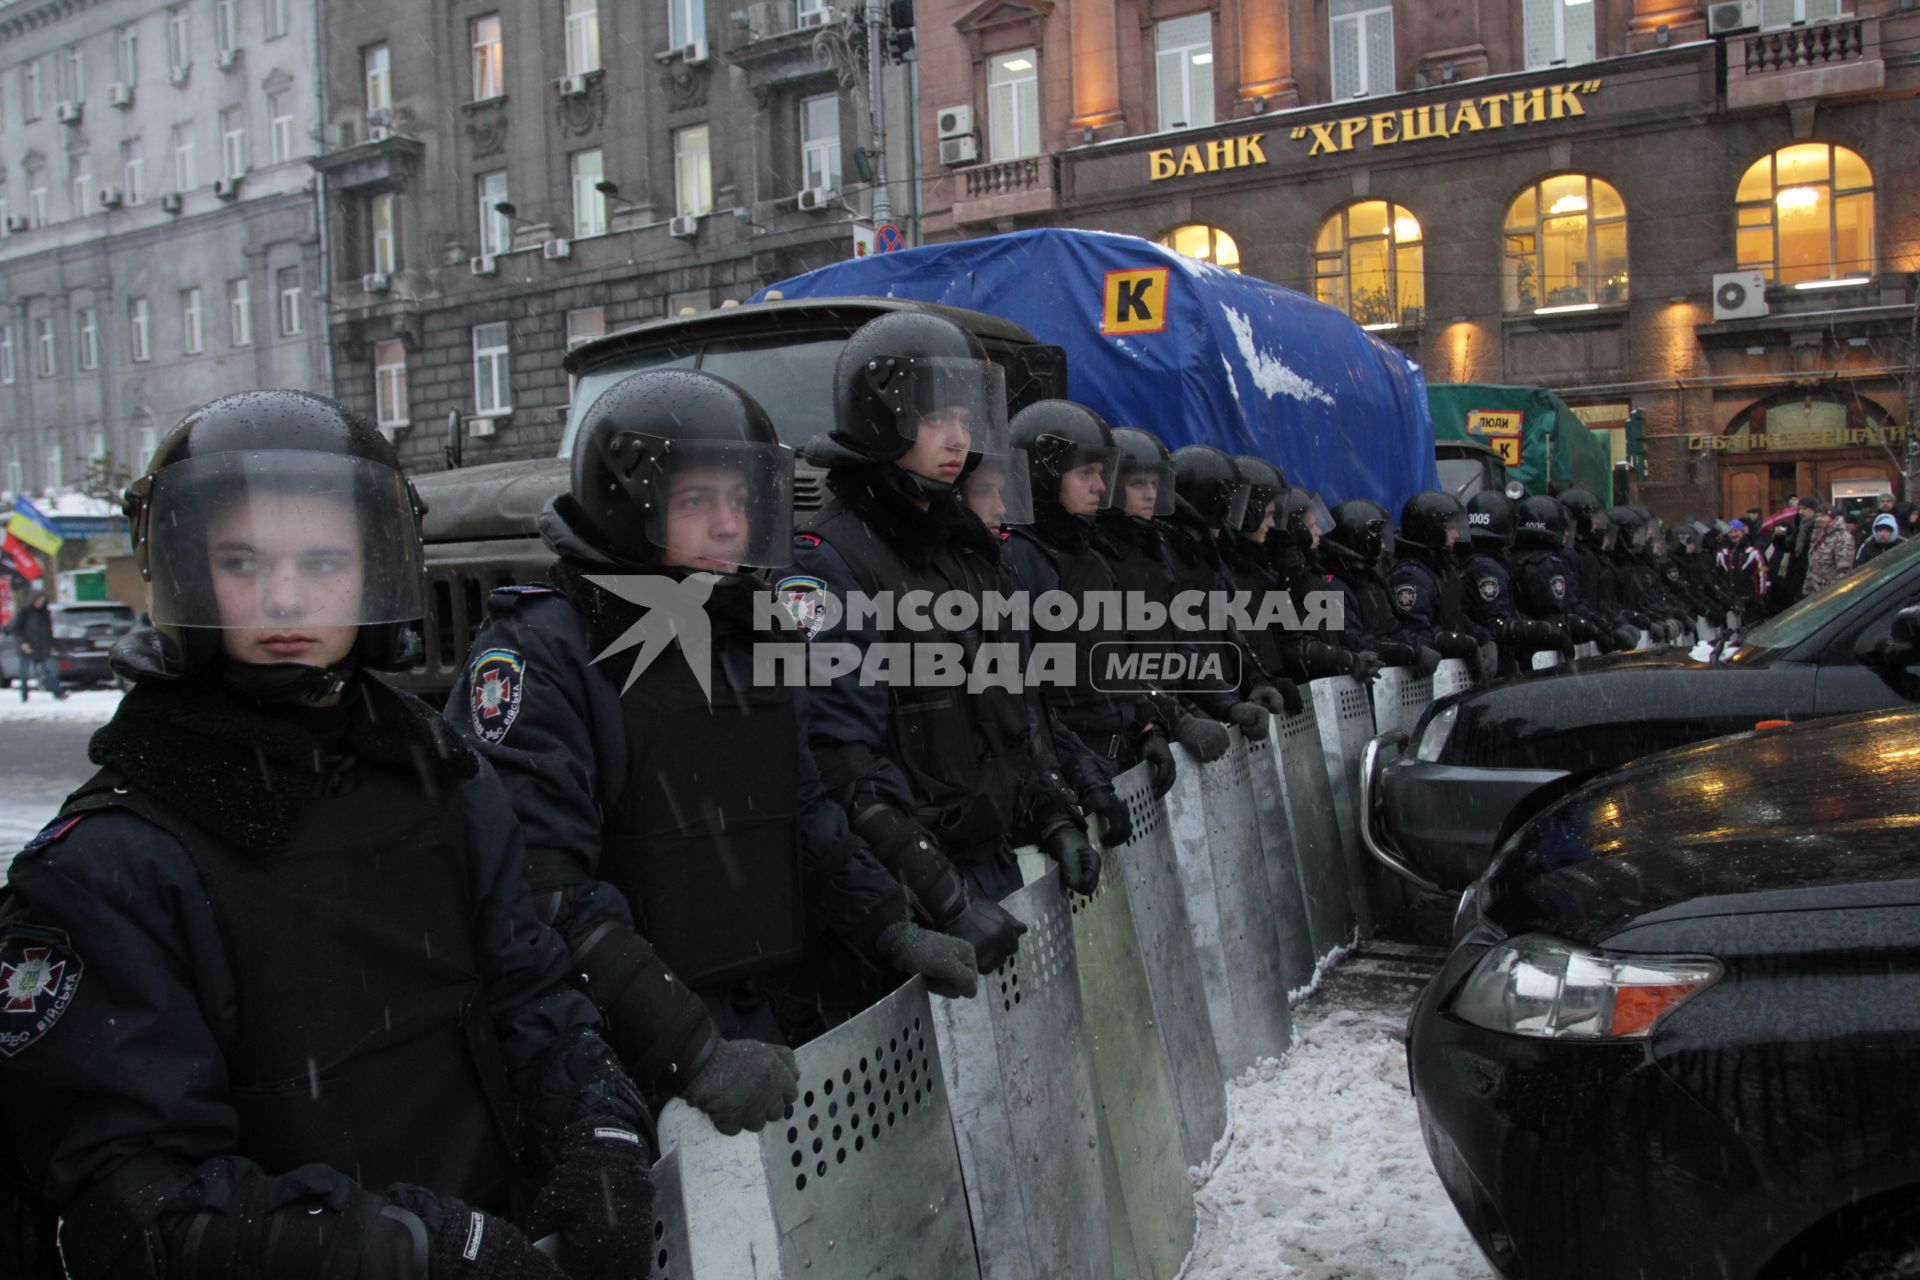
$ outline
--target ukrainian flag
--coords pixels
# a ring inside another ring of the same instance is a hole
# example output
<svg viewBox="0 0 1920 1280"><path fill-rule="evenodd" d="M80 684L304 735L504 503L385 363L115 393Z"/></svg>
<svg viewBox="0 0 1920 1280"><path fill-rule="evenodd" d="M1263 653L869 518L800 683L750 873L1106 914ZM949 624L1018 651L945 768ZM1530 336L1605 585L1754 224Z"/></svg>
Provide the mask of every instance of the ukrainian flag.
<svg viewBox="0 0 1920 1280"><path fill-rule="evenodd" d="M50 556L57 555L65 540L56 532L50 520L24 498L18 498L5 530L23 543Z"/></svg>

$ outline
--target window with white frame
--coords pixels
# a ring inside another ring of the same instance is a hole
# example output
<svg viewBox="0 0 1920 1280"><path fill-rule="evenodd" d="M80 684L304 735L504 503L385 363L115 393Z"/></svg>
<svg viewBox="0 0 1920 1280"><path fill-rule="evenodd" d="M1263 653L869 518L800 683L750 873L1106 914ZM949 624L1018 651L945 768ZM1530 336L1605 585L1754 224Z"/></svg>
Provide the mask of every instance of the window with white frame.
<svg viewBox="0 0 1920 1280"><path fill-rule="evenodd" d="M245 116L242 108L234 107L223 110L220 115L222 175L231 180L244 177L247 170L247 156Z"/></svg>
<svg viewBox="0 0 1920 1280"><path fill-rule="evenodd" d="M392 193L382 193L372 197L369 204L371 230L372 270L379 273L391 273L397 269L396 196Z"/></svg>
<svg viewBox="0 0 1920 1280"><path fill-rule="evenodd" d="M840 103L838 95L830 94L804 98L800 104L802 187L807 188L838 188L841 180Z"/></svg>
<svg viewBox="0 0 1920 1280"><path fill-rule="evenodd" d="M831 11L832 7L830 0L796 0L796 25L803 28L824 21L825 14ZM809 18L817 14L822 16L809 22Z"/></svg>
<svg viewBox="0 0 1920 1280"><path fill-rule="evenodd" d="M601 69L598 0L564 0L566 59L567 75L578 76Z"/></svg>
<svg viewBox="0 0 1920 1280"><path fill-rule="evenodd" d="M1158 126L1162 130L1212 125L1215 115L1211 11L1203 11L1157 23L1155 31Z"/></svg>
<svg viewBox="0 0 1920 1280"><path fill-rule="evenodd" d="M607 203L605 195L596 186L604 180L603 153L599 148L575 153L570 157L574 239L604 234L607 228Z"/></svg>
<svg viewBox="0 0 1920 1280"><path fill-rule="evenodd" d="M196 186L196 167L195 158L196 146L195 125L191 121L173 125L172 132L173 173L173 190L178 193L186 193Z"/></svg>
<svg viewBox="0 0 1920 1280"><path fill-rule="evenodd" d="M1332 96L1337 100L1391 93L1395 88L1393 37L1393 12L1391 0L1329 0Z"/></svg>
<svg viewBox="0 0 1920 1280"><path fill-rule="evenodd" d="M375 349L375 378L376 422L378 426L392 428L409 426L410 422L405 343L399 339L378 342Z"/></svg>
<svg viewBox="0 0 1920 1280"><path fill-rule="evenodd" d="M473 327L472 333L476 414L483 416L508 413L512 406L510 375L509 326L503 321Z"/></svg>
<svg viewBox="0 0 1920 1280"><path fill-rule="evenodd" d="M1524 49L1527 68L1535 68L1589 62L1595 59L1595 0L1523 0Z"/></svg>
<svg viewBox="0 0 1920 1280"><path fill-rule="evenodd" d="M284 163L292 159L293 147L293 95L291 91L283 90L268 95L267 101L270 125L270 162L274 164Z"/></svg>
<svg viewBox="0 0 1920 1280"><path fill-rule="evenodd" d="M1040 154L1037 85L1037 50L1025 49L994 56L990 61L988 71L989 158L996 162Z"/></svg>
<svg viewBox="0 0 1920 1280"><path fill-rule="evenodd" d="M215 0L214 6L216 49L222 55L230 54L238 47L239 41L237 0Z"/></svg>
<svg viewBox="0 0 1920 1280"><path fill-rule="evenodd" d="M45 168L40 167L28 170L28 214L30 226L36 228L45 227L50 219L50 205Z"/></svg>
<svg viewBox="0 0 1920 1280"><path fill-rule="evenodd" d="M56 74L59 99L76 101L84 99L86 92L86 84L84 68L84 51L80 46L74 45L67 48L56 63Z"/></svg>
<svg viewBox="0 0 1920 1280"><path fill-rule="evenodd" d="M143 426L137 432L137 455L135 460L142 469L149 466L158 445L159 433L157 428L150 426Z"/></svg>
<svg viewBox="0 0 1920 1280"><path fill-rule="evenodd" d="M136 362L147 361L151 355L151 324L149 300L145 296L129 299L129 347L131 359Z"/></svg>
<svg viewBox="0 0 1920 1280"><path fill-rule="evenodd" d="M53 377L57 373L56 340L52 317L37 317L34 321L35 328L36 370L37 376L44 378Z"/></svg>
<svg viewBox="0 0 1920 1280"><path fill-rule="evenodd" d="M705 124L673 131L676 195L676 215L681 216L702 216L710 212L713 206L709 130Z"/></svg>
<svg viewBox="0 0 1920 1280"><path fill-rule="evenodd" d="M142 139L132 138L121 142L121 173L123 198L128 205L137 205L145 201L144 146Z"/></svg>
<svg viewBox="0 0 1920 1280"><path fill-rule="evenodd" d="M184 68L190 66L192 57L192 24L191 11L183 5L169 10L167 24L169 62L171 68Z"/></svg>
<svg viewBox="0 0 1920 1280"><path fill-rule="evenodd" d="M230 341L233 346L247 346L252 344L250 282L247 276L230 279L227 283L229 307Z"/></svg>
<svg viewBox="0 0 1920 1280"><path fill-rule="evenodd" d="M108 450L106 434L104 429L96 428L91 434L89 451L87 457L94 460L103 461L108 457Z"/></svg>
<svg viewBox="0 0 1920 1280"><path fill-rule="evenodd" d="M0 325L0 384L11 384L15 382L16 376L13 328L11 324Z"/></svg>
<svg viewBox="0 0 1920 1280"><path fill-rule="evenodd" d="M262 0L264 33L267 40L286 35L289 29L288 0Z"/></svg>
<svg viewBox="0 0 1920 1280"><path fill-rule="evenodd" d="M1762 29L1778 28L1810 22L1826 21L1841 16L1840 0L1763 0L1761 20Z"/></svg>
<svg viewBox="0 0 1920 1280"><path fill-rule="evenodd" d="M202 291L198 286L181 291L180 296L182 320L183 349L186 354L200 354L204 349Z"/></svg>
<svg viewBox="0 0 1920 1280"><path fill-rule="evenodd" d="M47 490L57 490L64 485L64 451L63 442L56 436L49 436L45 450L45 482Z"/></svg>
<svg viewBox="0 0 1920 1280"><path fill-rule="evenodd" d="M97 370L99 363L99 334L97 308L85 307L75 309L75 327L78 368L85 371Z"/></svg>
<svg viewBox="0 0 1920 1280"><path fill-rule="evenodd" d="M483 255L497 255L509 251L512 243L512 221L495 206L509 201L507 170L501 169L479 175L476 181L478 197L479 252Z"/></svg>
<svg viewBox="0 0 1920 1280"><path fill-rule="evenodd" d="M566 345L570 348L590 339L604 335L606 331L605 308L597 306L569 311L566 315Z"/></svg>
<svg viewBox="0 0 1920 1280"><path fill-rule="evenodd" d="M137 29L132 24L116 30L116 67L119 80L131 88L139 81L139 38Z"/></svg>
<svg viewBox="0 0 1920 1280"><path fill-rule="evenodd" d="M704 0L668 0L669 20L669 45L676 48L704 40L706 32Z"/></svg>
<svg viewBox="0 0 1920 1280"><path fill-rule="evenodd" d="M504 94L504 52L502 22L498 13L472 19L470 26L472 99L478 102Z"/></svg>
<svg viewBox="0 0 1920 1280"><path fill-rule="evenodd" d="M72 217L82 217L94 211L92 195L92 181L90 153L82 151L68 153L70 198L72 202Z"/></svg>
<svg viewBox="0 0 1920 1280"><path fill-rule="evenodd" d="M365 108L367 112L386 111L391 108L392 90L389 46L383 43L366 47L362 52L365 92Z"/></svg>
<svg viewBox="0 0 1920 1280"><path fill-rule="evenodd" d="M31 122L40 118L44 109L44 59L37 58L27 61L22 72L22 116L24 122Z"/></svg>
<svg viewBox="0 0 1920 1280"><path fill-rule="evenodd" d="M303 332L304 324L303 288L301 281L301 268L297 266L281 267L276 272L275 280L277 301L278 331L281 337L297 336Z"/></svg>
<svg viewBox="0 0 1920 1280"><path fill-rule="evenodd" d="M8 444L7 469L7 488L17 494L23 492L25 487L24 470L19 443L14 441Z"/></svg>

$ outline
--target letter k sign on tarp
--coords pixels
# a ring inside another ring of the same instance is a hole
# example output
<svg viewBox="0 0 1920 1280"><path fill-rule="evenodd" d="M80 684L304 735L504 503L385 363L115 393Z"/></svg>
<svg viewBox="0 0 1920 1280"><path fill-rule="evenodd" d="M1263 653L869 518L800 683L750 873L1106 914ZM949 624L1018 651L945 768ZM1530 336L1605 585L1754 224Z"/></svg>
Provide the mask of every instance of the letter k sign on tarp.
<svg viewBox="0 0 1920 1280"><path fill-rule="evenodd" d="M1161 267L1110 271L1106 273L1101 333L1113 335L1162 332L1166 325L1169 268Z"/></svg>

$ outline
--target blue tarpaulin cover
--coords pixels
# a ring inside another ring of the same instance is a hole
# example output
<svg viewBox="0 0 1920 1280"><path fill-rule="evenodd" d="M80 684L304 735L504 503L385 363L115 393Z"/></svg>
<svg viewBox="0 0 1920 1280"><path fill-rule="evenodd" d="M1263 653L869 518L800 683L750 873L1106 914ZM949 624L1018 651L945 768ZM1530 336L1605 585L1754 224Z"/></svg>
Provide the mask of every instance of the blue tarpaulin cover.
<svg viewBox="0 0 1920 1280"><path fill-rule="evenodd" d="M1413 492L1438 486L1425 381L1420 367L1337 311L1292 290L1216 267L1140 238L1100 232L1039 229L848 260L769 286L789 297L879 296L942 303L1005 317L1067 352L1071 395L1118 424L1152 429L1173 449L1194 442L1267 458L1280 466L1292 483L1317 489L1330 505L1354 497L1373 498L1395 512Z"/></svg>

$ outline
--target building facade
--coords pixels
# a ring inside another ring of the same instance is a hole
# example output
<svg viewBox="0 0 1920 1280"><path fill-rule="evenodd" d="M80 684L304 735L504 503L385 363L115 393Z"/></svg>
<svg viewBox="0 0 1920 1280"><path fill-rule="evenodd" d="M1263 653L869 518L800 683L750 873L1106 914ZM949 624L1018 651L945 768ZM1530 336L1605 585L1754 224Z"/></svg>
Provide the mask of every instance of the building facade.
<svg viewBox="0 0 1920 1280"><path fill-rule="evenodd" d="M194 405L236 388L267 385L325 388L327 381L320 243L310 161L319 114L313 0L13 0L0 6L0 490L41 496L84 489L113 494L145 466L158 439Z"/></svg>
<svg viewBox="0 0 1920 1280"><path fill-rule="evenodd" d="M1646 475L1616 475L1662 514L1773 508L1791 494L1903 490L1913 441L1916 273L1920 266L1920 175L1912 162L1920 115L1920 11L1908 0L1744 0L1698 6L1647 0L1516 0L1513 4L1419 5L1391 0L989 0L921 4L927 237L941 240L1047 223L1135 233L1321 298L1421 361L1430 381L1548 385L1619 443L1630 411L1646 422Z"/></svg>
<svg viewBox="0 0 1920 1280"><path fill-rule="evenodd" d="M504 6L496 0L444 0L412 5L330 0L323 41L328 97L325 153L315 159L327 211L336 393L387 428L410 467L442 466L451 414L469 464L551 455L564 427L570 390L560 363L572 343L656 317L738 301L768 283L854 253L854 222L872 213L880 174L868 152L885 150L891 175L908 176L915 137L906 73L886 58L882 96L895 122L885 149L870 136L864 33L849 11L811 0L724 5L688 0L632 5L580 0ZM884 187L902 214L910 212L911 181Z"/></svg>

